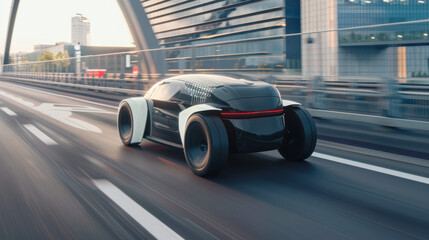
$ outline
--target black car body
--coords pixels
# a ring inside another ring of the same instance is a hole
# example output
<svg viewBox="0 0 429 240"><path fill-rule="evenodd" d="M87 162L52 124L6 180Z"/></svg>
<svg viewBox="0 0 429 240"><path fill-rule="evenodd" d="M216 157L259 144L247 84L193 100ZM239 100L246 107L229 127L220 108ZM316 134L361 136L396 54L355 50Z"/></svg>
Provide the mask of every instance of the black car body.
<svg viewBox="0 0 429 240"><path fill-rule="evenodd" d="M225 164L229 152L257 152L278 149L286 159L302 160L310 156L314 149L316 141L316 129L310 115L295 102L282 100L278 90L271 85L261 81L255 81L216 75L195 74L178 76L163 80L154 85L143 98L133 98L124 100L121 104L118 116L118 126L121 139L124 145L139 144L143 138L157 142L185 149L185 155L192 170L199 175L206 175L218 172ZM221 167L215 167L215 170L199 171L195 169L195 165L205 168L212 158L210 154L216 149L227 153L215 158L223 158L217 162L222 162ZM288 144L287 152L298 151L292 156L288 156L284 150ZM192 164L192 156L201 160L199 164ZM193 133L189 128L192 117L194 122ZM213 144L221 144L220 150ZM300 152L295 148L306 148Z"/></svg>

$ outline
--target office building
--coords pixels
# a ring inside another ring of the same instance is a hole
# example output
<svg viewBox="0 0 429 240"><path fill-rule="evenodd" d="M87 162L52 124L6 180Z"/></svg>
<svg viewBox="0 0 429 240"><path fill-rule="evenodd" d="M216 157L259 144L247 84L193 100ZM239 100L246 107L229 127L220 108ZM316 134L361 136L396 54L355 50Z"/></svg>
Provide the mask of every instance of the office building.
<svg viewBox="0 0 429 240"><path fill-rule="evenodd" d="M38 45L34 45L34 52L42 51L49 48L56 46L52 44L36 44Z"/></svg>
<svg viewBox="0 0 429 240"><path fill-rule="evenodd" d="M302 0L301 12L302 16L302 32L327 31L319 34L308 34L302 37L303 73L307 76L359 76L405 78L429 75L429 23L416 23L401 25L395 25L400 22L426 20L429 15L429 0ZM355 27L388 24L389 26L362 28ZM341 29L338 31L328 31L333 29Z"/></svg>
<svg viewBox="0 0 429 240"><path fill-rule="evenodd" d="M209 0L187 1L171 1L145 0L142 4L158 41L161 47L171 47L202 44L280 35L287 33L296 33L300 31L300 21L299 0L236 0L214 1ZM285 40L275 41L263 44L259 43L252 43L197 49L192 53L188 50L168 51L166 58L169 68L189 68L190 61L183 61L193 53L198 61L198 66L203 69L254 68L300 68L301 57L300 48L301 41L299 36ZM214 60L219 56L223 57L221 63Z"/></svg>

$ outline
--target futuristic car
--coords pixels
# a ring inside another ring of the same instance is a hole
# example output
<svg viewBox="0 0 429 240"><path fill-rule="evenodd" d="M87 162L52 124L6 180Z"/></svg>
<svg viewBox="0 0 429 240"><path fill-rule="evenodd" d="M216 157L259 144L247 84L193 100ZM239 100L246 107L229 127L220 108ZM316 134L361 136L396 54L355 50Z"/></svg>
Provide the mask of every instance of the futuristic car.
<svg viewBox="0 0 429 240"><path fill-rule="evenodd" d="M206 176L218 173L225 167L230 153L244 153L264 151L277 149L286 160L301 161L309 157L313 152L316 144L317 136L315 124L310 114L296 102L286 100L282 100L278 90L271 85L261 81L253 81L217 75L193 74L172 77L161 81L156 84L142 97L136 97L123 100L120 104L118 112L118 130L121 141L126 145L140 144L143 138L156 142L184 149L185 158L190 169L199 176Z"/></svg>

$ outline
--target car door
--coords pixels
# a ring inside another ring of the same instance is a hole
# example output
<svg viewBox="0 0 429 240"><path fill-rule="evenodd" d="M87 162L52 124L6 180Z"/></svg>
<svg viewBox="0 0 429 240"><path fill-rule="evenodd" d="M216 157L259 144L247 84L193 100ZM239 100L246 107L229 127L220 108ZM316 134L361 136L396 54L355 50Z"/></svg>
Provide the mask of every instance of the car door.
<svg viewBox="0 0 429 240"><path fill-rule="evenodd" d="M152 127L151 136L158 139L178 144L181 144L180 135L178 129L178 116L182 109L180 105L180 101L178 97L183 86L183 83L176 81L165 81L159 85L152 93L150 97L153 103L152 112Z"/></svg>

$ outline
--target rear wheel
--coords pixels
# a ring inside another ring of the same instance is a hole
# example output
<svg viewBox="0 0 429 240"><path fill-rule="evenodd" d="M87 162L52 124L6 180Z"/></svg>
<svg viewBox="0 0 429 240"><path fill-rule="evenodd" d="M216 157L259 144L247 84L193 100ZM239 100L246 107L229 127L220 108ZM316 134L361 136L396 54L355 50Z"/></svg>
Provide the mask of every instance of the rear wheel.
<svg viewBox="0 0 429 240"><path fill-rule="evenodd" d="M283 141L278 151L286 160L298 161L302 161L310 157L314 150L316 145L317 139L317 132L315 124L313 119L306 109L300 107L294 106L285 108L285 133Z"/></svg>
<svg viewBox="0 0 429 240"><path fill-rule="evenodd" d="M190 169L198 176L205 176L214 175L220 172L226 165L229 152L229 146L227 133L224 125L220 118L216 116L195 114L188 119L187 123L184 141L184 150L187 163Z"/></svg>

